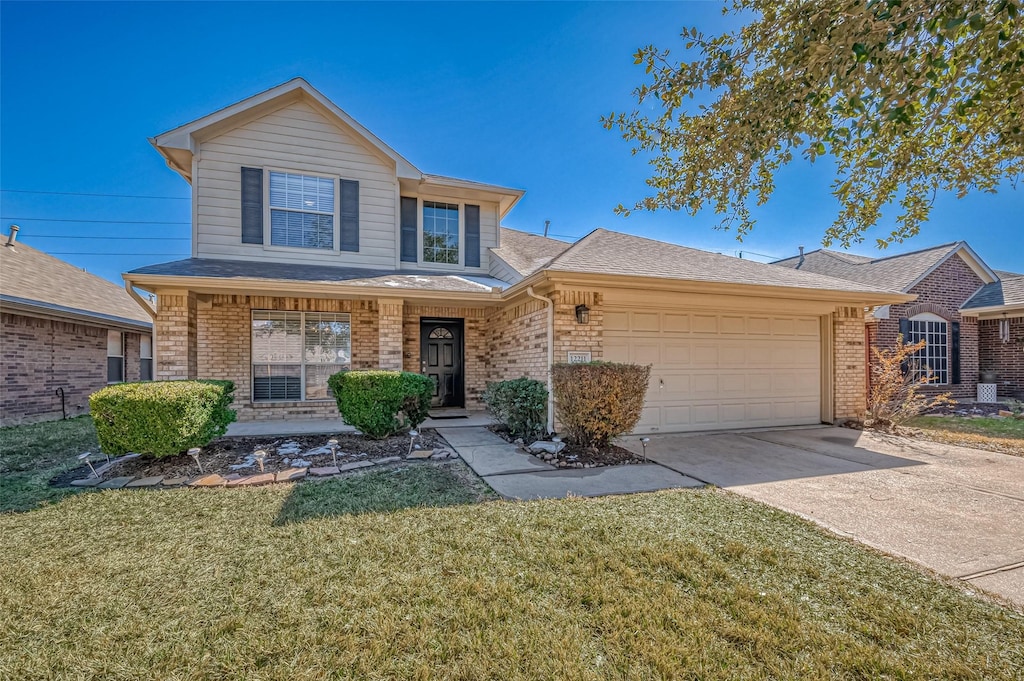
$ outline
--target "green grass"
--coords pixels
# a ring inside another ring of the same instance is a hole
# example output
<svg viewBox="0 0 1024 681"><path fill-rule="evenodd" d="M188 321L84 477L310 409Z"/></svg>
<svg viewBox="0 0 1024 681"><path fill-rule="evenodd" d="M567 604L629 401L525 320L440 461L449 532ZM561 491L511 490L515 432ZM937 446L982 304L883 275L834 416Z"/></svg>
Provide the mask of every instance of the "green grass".
<svg viewBox="0 0 1024 681"><path fill-rule="evenodd" d="M925 429L940 430L967 433L999 438L1024 439L1024 419L1000 418L973 418L938 416L926 416L913 419L906 425L913 427Z"/></svg>
<svg viewBox="0 0 1024 681"><path fill-rule="evenodd" d="M1 515L0 590L0 678L360 679L640 679L899 678L1017 679L1024 664L1024 618L848 541L827 534L804 520L721 491L674 491L643 495L521 503L499 502L378 512L385 478L364 476L346 481L234 490L111 491L78 495L28 513ZM434 482L410 479L410 468L390 478L408 499L420 498ZM445 490L447 504L476 497L477 490ZM345 500L360 494L360 479L370 488L361 504Z"/></svg>
<svg viewBox="0 0 1024 681"><path fill-rule="evenodd" d="M81 416L72 419L4 428L0 429L0 513L29 510L42 504L54 502L77 492L73 489L48 487L47 482L59 473L79 465L74 456L86 451L99 452L99 446L90 416Z"/></svg>

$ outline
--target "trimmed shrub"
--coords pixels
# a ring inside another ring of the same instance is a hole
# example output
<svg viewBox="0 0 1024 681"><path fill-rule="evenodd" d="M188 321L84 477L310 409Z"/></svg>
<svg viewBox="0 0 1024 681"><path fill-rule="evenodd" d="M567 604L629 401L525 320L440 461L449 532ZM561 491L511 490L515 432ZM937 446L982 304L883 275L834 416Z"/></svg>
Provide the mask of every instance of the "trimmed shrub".
<svg viewBox="0 0 1024 681"><path fill-rule="evenodd" d="M583 447L603 448L614 438L631 431L639 421L647 390L651 366L603 362L573 364L556 364L552 366L553 389L558 417L571 441Z"/></svg>
<svg viewBox="0 0 1024 681"><path fill-rule="evenodd" d="M489 383L483 395L483 399L492 415L501 423L506 426L513 437L519 437L529 441L541 437L545 432L548 397L547 388L543 382L524 377L517 379Z"/></svg>
<svg viewBox="0 0 1024 681"><path fill-rule="evenodd" d="M236 413L229 408L234 398L234 384L230 381L199 380L123 383L106 387L90 395L90 411L103 452L114 455L136 453L158 457L180 454L190 448L204 446L225 433L229 424L236 420Z"/></svg>
<svg viewBox="0 0 1024 681"><path fill-rule="evenodd" d="M434 385L429 378L416 373L378 370L340 372L331 376L327 382L336 399L339 411L344 420L372 439L382 439L408 428L415 428L427 418Z"/></svg>
<svg viewBox="0 0 1024 681"><path fill-rule="evenodd" d="M935 377L922 366L918 355L927 345L924 339L911 344L905 342L903 335L899 334L894 348L872 348L871 379L865 425L879 429L902 425L912 418L938 407L956 404L949 392L931 396L924 394L921 390L934 383Z"/></svg>

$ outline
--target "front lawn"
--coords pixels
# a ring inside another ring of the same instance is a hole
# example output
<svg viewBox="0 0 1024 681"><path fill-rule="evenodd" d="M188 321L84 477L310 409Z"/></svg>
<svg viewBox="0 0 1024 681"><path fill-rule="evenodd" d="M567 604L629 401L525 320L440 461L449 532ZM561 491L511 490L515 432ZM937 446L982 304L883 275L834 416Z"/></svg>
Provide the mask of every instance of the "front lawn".
<svg viewBox="0 0 1024 681"><path fill-rule="evenodd" d="M0 590L0 678L367 679L930 678L1017 679L1024 664L1024 618L780 511L716 490L521 503L499 502L369 513L375 504L345 502L362 491L357 476L343 481L244 489L98 492L82 494L28 513L1 515ZM476 491L425 490L411 466L369 475L392 475L392 485L417 497L438 492L455 504L480 498ZM386 496L378 478L370 480L370 499Z"/></svg>
<svg viewBox="0 0 1024 681"><path fill-rule="evenodd" d="M993 451L1020 456L1024 456L1024 419L1002 418L979 418L956 416L923 416L911 420L906 426L920 430L919 434L927 439L939 442Z"/></svg>
<svg viewBox="0 0 1024 681"><path fill-rule="evenodd" d="M4 428L0 429L0 513L29 510L45 503L54 502L77 492L75 488L53 488L47 484L50 479L67 470L79 466L75 456L86 451L99 452L99 446L91 417L86 415L71 419Z"/></svg>

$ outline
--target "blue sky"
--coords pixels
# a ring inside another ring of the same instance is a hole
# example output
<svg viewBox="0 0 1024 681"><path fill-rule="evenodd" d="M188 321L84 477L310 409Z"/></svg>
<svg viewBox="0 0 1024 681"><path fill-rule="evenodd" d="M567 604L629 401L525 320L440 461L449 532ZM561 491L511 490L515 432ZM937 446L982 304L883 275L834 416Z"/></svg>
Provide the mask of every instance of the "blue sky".
<svg viewBox="0 0 1024 681"><path fill-rule="evenodd" d="M644 77L630 55L643 44L680 48L679 29L692 24L710 32L727 28L718 3L375 4L293 3L1 3L0 14L0 189L179 197L175 199L145 199L0 192L3 233L12 222L21 225L24 241L115 281L129 268L188 256L189 186L163 164L147 138L296 76L302 76L424 171L525 188L528 194L506 219L506 226L538 233L549 219L553 234L576 238L599 226L756 259L792 255L800 243L815 249L834 216L830 165L799 163L781 173L773 200L756 212L758 228L742 242L712 228L719 219L711 213L694 218L681 213L638 213L626 219L613 214L613 206L643 197L648 167L617 134L601 128L600 115L633 108L632 90ZM1021 241L1024 192L1007 187L997 195L939 196L933 218L918 238L889 249L888 254L966 238L992 267L1024 271ZM870 239L852 250L867 254L876 252Z"/></svg>

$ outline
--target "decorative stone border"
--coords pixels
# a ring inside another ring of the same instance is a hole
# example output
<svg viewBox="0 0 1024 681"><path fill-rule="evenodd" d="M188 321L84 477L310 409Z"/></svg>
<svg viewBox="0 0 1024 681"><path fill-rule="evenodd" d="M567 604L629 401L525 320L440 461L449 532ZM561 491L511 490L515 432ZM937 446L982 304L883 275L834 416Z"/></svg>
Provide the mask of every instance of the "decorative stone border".
<svg viewBox="0 0 1024 681"><path fill-rule="evenodd" d="M102 474L108 471L119 462L139 457L139 454L131 454L113 460L96 469L97 476L72 481L70 485L75 487L105 489L172 487L225 487L229 488L262 486L272 484L300 481L308 476L325 478L339 475L356 470L406 461L445 460L458 458L458 454L449 448L429 450L418 450L405 457L393 456L347 463L340 466L289 468L281 471L252 474L207 474L196 477L179 477L149 476L145 477L127 476L103 479Z"/></svg>

